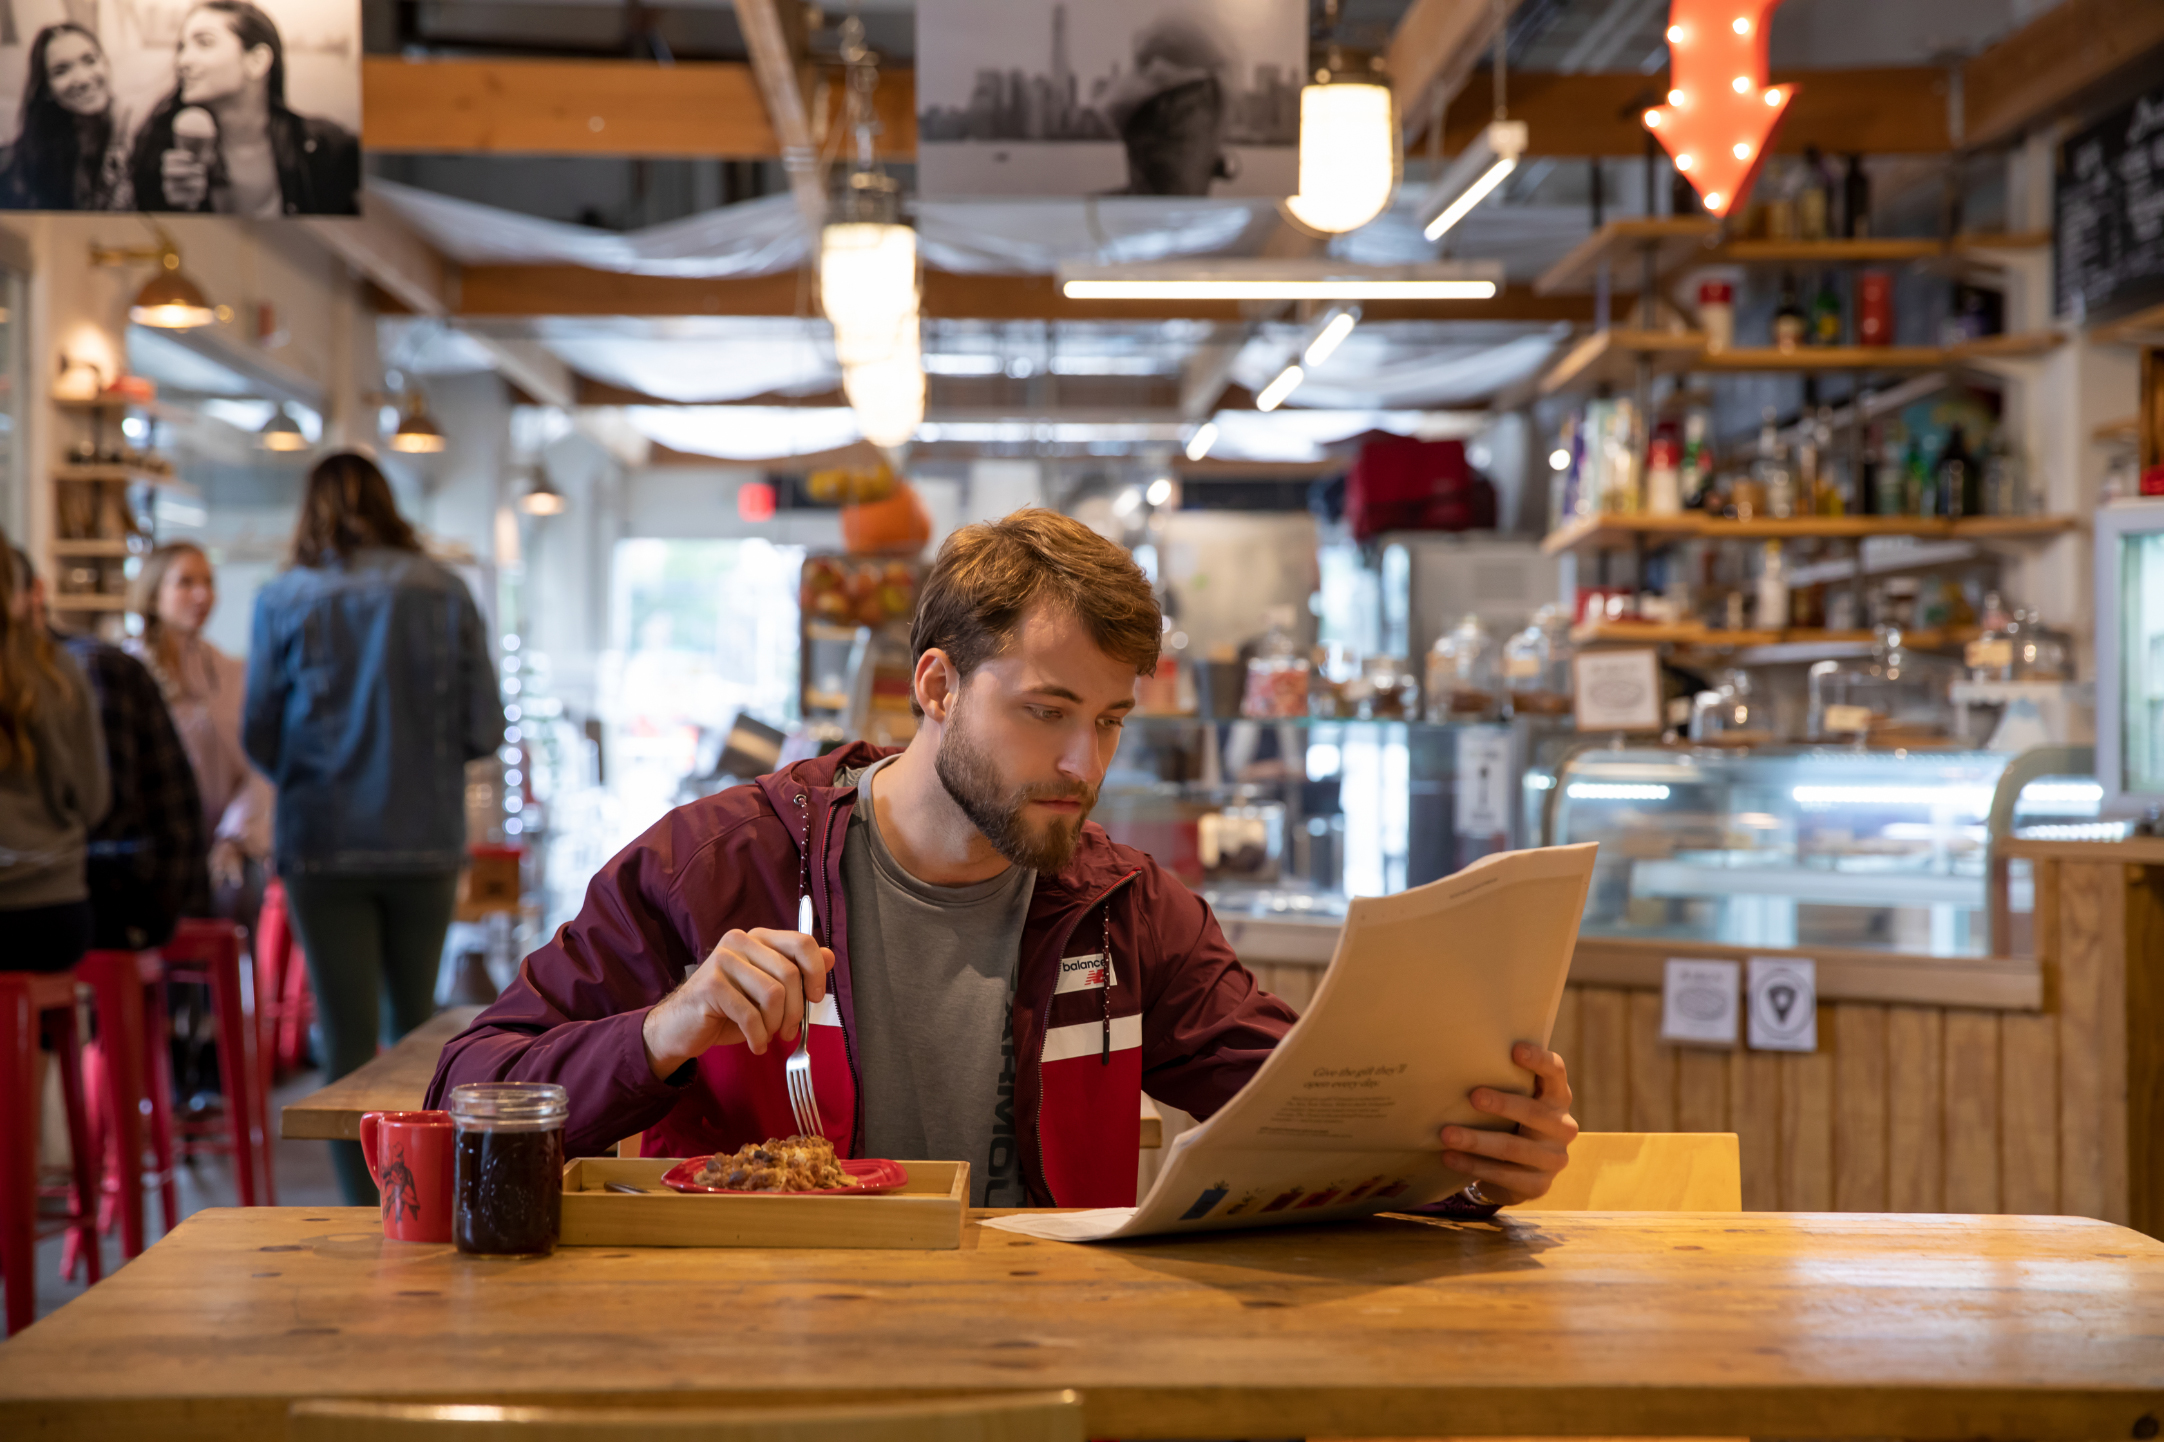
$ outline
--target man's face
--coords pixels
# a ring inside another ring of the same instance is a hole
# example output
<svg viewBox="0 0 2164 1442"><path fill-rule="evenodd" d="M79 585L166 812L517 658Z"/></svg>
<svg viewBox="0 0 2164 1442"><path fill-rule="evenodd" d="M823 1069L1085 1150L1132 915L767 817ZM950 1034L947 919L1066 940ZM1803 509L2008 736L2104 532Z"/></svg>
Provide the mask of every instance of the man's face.
<svg viewBox="0 0 2164 1442"><path fill-rule="evenodd" d="M1134 666L1103 653L1074 616L1041 608L1026 617L1007 651L982 663L963 684L941 723L935 770L950 796L1004 858L1043 873L1058 871L1070 859L1116 748L1124 718L1134 708L1137 676Z"/></svg>

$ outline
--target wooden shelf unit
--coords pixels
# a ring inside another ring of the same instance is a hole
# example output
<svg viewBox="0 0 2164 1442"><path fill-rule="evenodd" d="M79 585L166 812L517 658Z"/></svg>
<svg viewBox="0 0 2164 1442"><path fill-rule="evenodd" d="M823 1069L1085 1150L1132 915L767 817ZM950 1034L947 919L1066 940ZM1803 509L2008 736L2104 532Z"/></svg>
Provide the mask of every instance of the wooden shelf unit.
<svg viewBox="0 0 2164 1442"><path fill-rule="evenodd" d="M1653 250L1656 274L1663 275L1710 253L1709 249L1718 239L1722 227L1716 221L1691 217L1623 219L1606 223L1535 281L1535 293L1545 295L1593 290L1603 262L1609 266L1611 284L1616 290L1636 293L1647 249Z"/></svg>
<svg viewBox="0 0 2164 1442"><path fill-rule="evenodd" d="M131 543L125 540L93 539L56 539L51 544L52 553L58 557L97 558L125 558L135 552Z"/></svg>
<svg viewBox="0 0 2164 1442"><path fill-rule="evenodd" d="M1800 650L1816 646L1846 651L1875 642L1873 630L1830 630L1807 628L1726 630L1710 628L1698 622L1650 623L1619 620L1585 623L1572 627L1571 638L1578 645L1664 645L1715 650L1778 646ZM1981 633L1974 627L1922 628L1902 631L1903 647L1918 650L1945 650L1961 647Z"/></svg>
<svg viewBox="0 0 2164 1442"><path fill-rule="evenodd" d="M1742 265L1792 265L1804 267L1844 264L1898 264L1946 258L1973 260L1998 252L2044 248L2051 244L2049 232L1987 232L1958 235L1948 242L1933 238L1877 237L1800 240L1735 239L1724 242L1710 250L1707 263Z"/></svg>
<svg viewBox="0 0 2164 1442"><path fill-rule="evenodd" d="M63 593L53 595L48 603L50 610L62 612L120 613L126 610L127 604L125 596L102 594L70 594Z"/></svg>
<svg viewBox="0 0 2164 1442"><path fill-rule="evenodd" d="M2050 538L2076 529L2079 518L2068 516L1982 516L1951 520L1942 518L1857 516L1730 519L1687 513L1669 516L1598 516L1577 518L1549 533L1542 543L1543 554L1626 549L1683 539L1742 540L1859 539L1874 537L1907 537L2001 541Z"/></svg>
<svg viewBox="0 0 2164 1442"><path fill-rule="evenodd" d="M1712 220L1686 216L1662 218L1631 218L1608 222L1535 280L1535 292L1544 295L1593 290L1602 263L1608 264L1612 289L1619 294L1635 294L1642 284L1643 262L1649 249L1653 252L1656 276L1663 277L1694 264L1816 267L1853 264L1903 264L1944 258L1987 263L1994 253L2042 248L2052 243L2048 232L1983 232L1962 234L1946 240L1930 237L1873 237L1812 240L1722 239L1722 225Z"/></svg>
<svg viewBox="0 0 2164 1442"><path fill-rule="evenodd" d="M1592 333L1579 341L1541 376L1536 388L1541 396L1604 384L1619 386L1635 384L1641 357L1649 358L1656 373L1724 373L1929 371L1997 360L2024 359L2044 355L2064 344L2067 337L2053 330L1992 336L1952 346L1882 346L1800 347L1788 350L1771 347L1734 347L1717 352L1705 350L1703 335L1696 332L1645 331L1618 327Z"/></svg>
<svg viewBox="0 0 2164 1442"><path fill-rule="evenodd" d="M1704 336L1695 332L1668 332L1613 328L1591 333L1573 345L1538 381L1538 393L1545 396L1576 388L1587 388L1603 384L1626 386L1635 384L1641 358L1649 359L1656 372L1671 374L1691 369L1704 352Z"/></svg>

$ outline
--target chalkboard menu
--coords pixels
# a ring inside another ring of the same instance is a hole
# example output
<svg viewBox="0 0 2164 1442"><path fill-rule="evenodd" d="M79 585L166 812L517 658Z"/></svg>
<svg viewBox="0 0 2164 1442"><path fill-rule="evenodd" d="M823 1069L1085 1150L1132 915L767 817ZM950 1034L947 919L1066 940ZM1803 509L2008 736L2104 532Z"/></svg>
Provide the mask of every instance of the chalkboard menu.
<svg viewBox="0 0 2164 1442"><path fill-rule="evenodd" d="M2159 87L2067 140L2059 152L2055 198L2056 240L2056 310L2061 317L2101 320L2164 301L2164 87Z"/></svg>

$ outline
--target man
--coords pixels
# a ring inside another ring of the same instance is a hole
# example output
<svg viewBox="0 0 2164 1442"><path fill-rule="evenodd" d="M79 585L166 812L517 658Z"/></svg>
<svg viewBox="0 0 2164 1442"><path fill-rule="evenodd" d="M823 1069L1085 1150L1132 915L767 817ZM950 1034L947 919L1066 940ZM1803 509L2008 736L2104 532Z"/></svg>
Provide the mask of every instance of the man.
<svg viewBox="0 0 2164 1442"><path fill-rule="evenodd" d="M924 583L912 640L919 733L898 753L859 744L676 809L600 871L579 916L527 960L513 986L444 1052L428 1100L438 1107L452 1084L485 1080L558 1081L570 1092L570 1152L590 1155L637 1131L648 1155L699 1155L793 1132L783 1063L809 1018L809 1057L824 1131L845 1155L969 1160L976 1205L1104 1206L1133 1203L1140 1090L1205 1118L1240 1089L1295 1018L1238 963L1204 902L1149 858L1085 824L1142 676L1155 668L1162 620L1147 581L1126 554L1072 519L1034 509L955 533ZM1449 1164L1478 1179L1488 1205L1544 1193L1576 1130L1561 1060L1524 1045L1517 1058L1539 1080L1536 1098L1476 1091L1475 1105L1520 1126L1519 1134L1445 1128ZM800 895L810 897L811 933L795 929Z"/></svg>
<svg viewBox="0 0 2164 1442"><path fill-rule="evenodd" d="M112 808L88 833L87 876L94 919L93 948L139 950L164 944L182 915L209 915L208 846L194 774L157 683L141 663L117 647L87 635L56 635L84 671L98 703L111 780ZM26 553L15 550L19 574L28 577L31 624L47 627L47 597Z"/></svg>

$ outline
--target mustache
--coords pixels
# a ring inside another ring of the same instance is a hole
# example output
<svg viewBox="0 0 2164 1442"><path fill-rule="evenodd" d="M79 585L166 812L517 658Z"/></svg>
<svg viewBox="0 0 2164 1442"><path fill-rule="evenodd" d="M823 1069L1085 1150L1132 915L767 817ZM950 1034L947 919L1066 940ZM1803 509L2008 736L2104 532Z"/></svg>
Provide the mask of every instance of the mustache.
<svg viewBox="0 0 2164 1442"><path fill-rule="evenodd" d="M1073 783L1032 783L1021 788L1017 795L1018 800L1025 801L1069 800L1080 802L1088 809L1094 806L1098 788L1077 782Z"/></svg>

